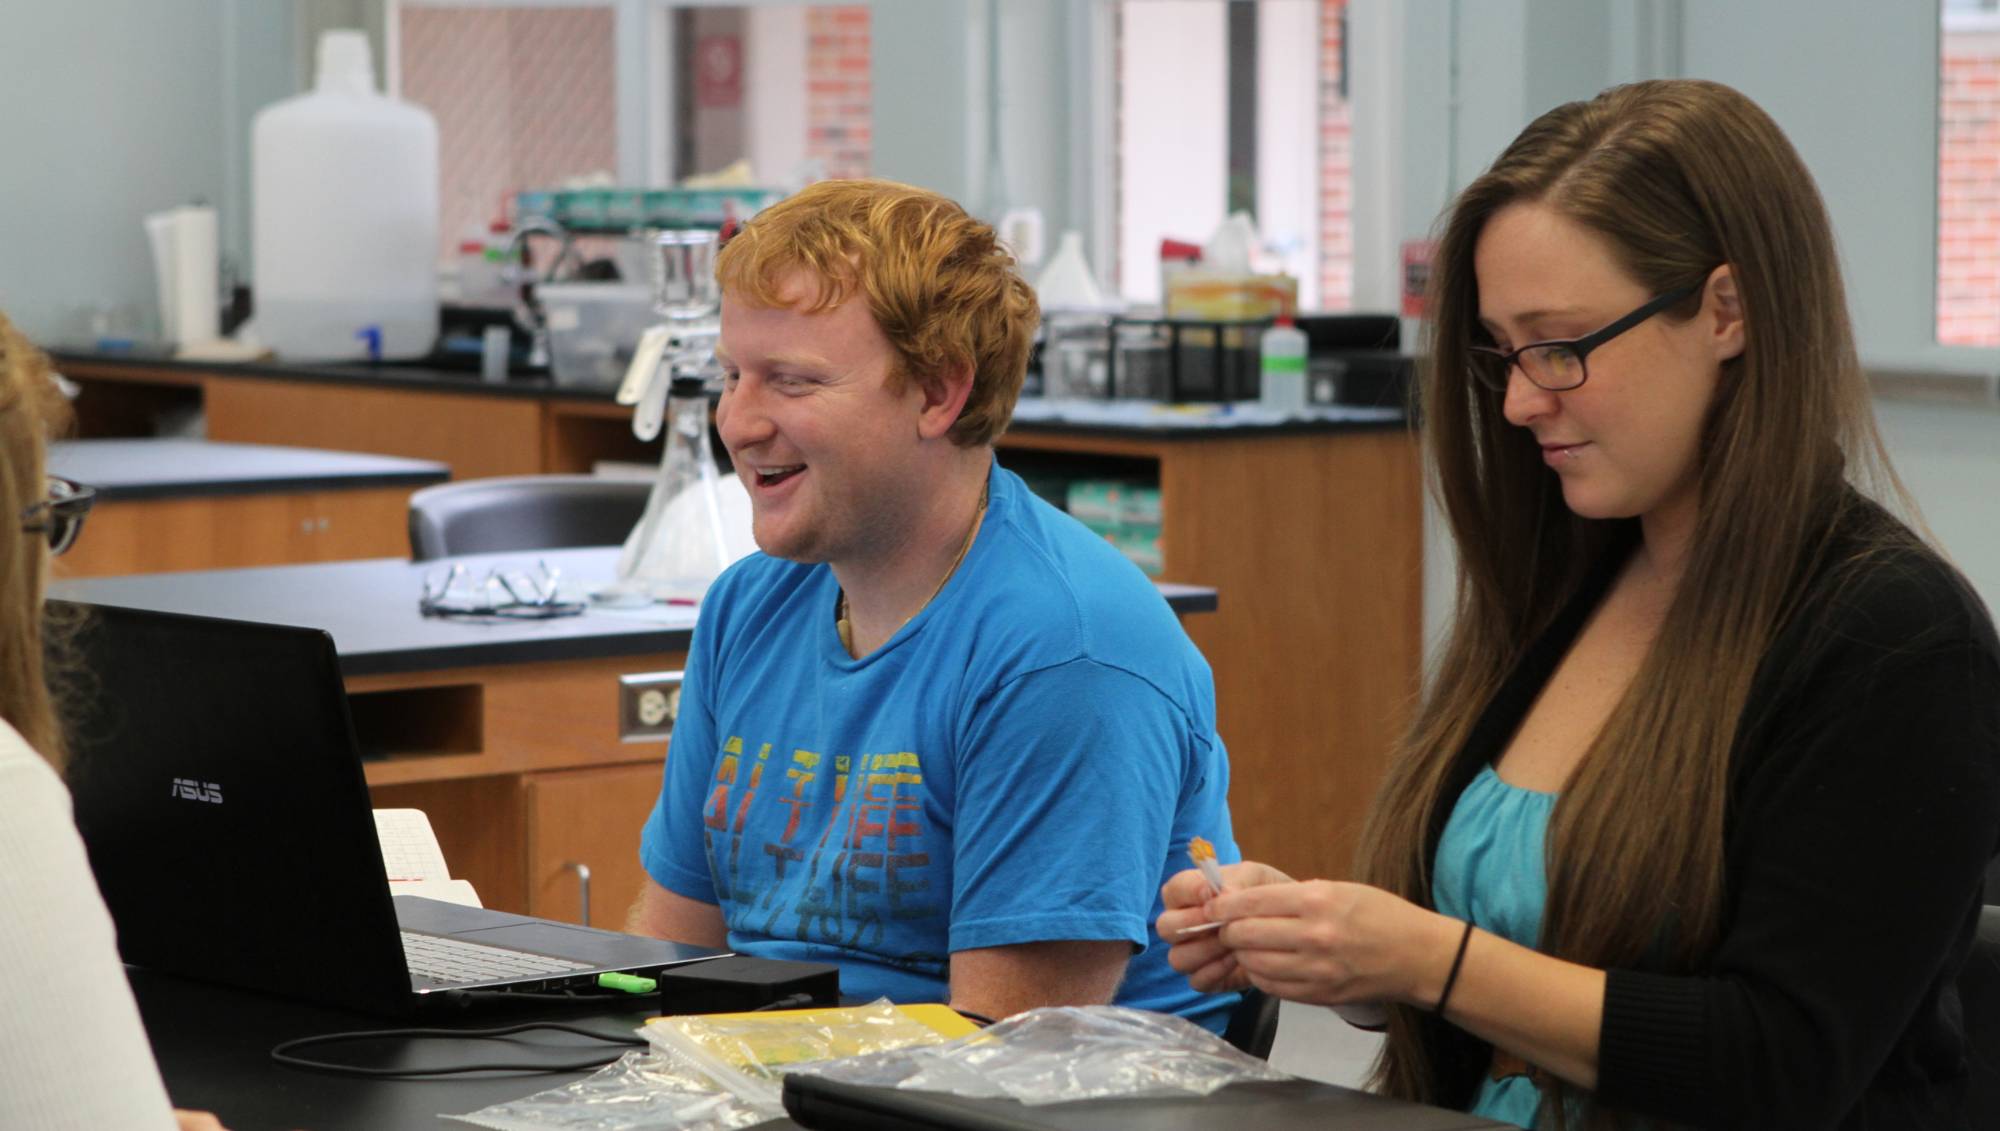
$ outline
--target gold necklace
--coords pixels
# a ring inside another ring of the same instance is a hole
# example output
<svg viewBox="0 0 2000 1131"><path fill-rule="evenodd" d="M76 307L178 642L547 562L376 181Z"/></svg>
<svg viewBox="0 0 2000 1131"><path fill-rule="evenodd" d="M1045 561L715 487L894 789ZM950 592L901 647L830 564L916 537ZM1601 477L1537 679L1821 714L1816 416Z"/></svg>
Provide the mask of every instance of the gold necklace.
<svg viewBox="0 0 2000 1131"><path fill-rule="evenodd" d="M990 485L984 485L975 519L948 569L925 600L890 633L891 637L925 608L942 590L967 555L983 522L983 517L987 509ZM838 635L845 650L853 657L852 626L848 614L848 600L843 589L838 598L836 626Z"/></svg>

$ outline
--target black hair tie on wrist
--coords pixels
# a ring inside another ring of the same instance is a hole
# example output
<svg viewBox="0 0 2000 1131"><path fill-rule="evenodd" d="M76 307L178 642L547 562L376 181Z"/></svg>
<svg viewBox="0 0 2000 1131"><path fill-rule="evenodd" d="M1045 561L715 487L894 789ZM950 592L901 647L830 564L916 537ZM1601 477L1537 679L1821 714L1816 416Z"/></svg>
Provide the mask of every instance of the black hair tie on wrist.
<svg viewBox="0 0 2000 1131"><path fill-rule="evenodd" d="M1442 1017L1458 977L1475 925L1468 919L1463 932L1441 993L1433 1011L1437 1016Z"/></svg>

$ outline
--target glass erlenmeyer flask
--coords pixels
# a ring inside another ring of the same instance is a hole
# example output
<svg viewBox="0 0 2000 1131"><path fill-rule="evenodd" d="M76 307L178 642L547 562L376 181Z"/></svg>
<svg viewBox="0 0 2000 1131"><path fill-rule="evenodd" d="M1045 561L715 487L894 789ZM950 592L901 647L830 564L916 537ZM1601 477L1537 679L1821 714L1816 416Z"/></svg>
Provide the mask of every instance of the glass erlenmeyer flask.
<svg viewBox="0 0 2000 1131"><path fill-rule="evenodd" d="M699 377L675 376L669 389L667 442L659 473L642 517L625 542L618 565L617 579L628 589L644 588L654 600L699 600L722 569L733 560L725 533L716 466L709 439L709 406L704 382Z"/></svg>

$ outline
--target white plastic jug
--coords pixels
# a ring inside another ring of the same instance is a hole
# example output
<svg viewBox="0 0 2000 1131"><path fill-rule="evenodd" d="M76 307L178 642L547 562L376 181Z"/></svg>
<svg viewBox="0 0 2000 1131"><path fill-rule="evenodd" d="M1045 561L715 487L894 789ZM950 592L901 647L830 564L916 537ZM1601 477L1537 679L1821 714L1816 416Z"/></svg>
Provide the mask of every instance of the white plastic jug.
<svg viewBox="0 0 2000 1131"><path fill-rule="evenodd" d="M427 110L376 93L368 42L360 31L334 30L321 35L314 91L267 106L254 117L251 137L253 276L257 336L287 360L409 359L428 355L437 336L438 138L435 121Z"/></svg>

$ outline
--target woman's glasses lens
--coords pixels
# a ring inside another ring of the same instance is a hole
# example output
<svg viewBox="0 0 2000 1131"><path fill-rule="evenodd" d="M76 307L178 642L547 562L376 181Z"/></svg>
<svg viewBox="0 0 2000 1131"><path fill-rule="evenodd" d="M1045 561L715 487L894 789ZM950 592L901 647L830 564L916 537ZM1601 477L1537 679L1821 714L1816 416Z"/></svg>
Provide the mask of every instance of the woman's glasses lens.
<svg viewBox="0 0 2000 1131"><path fill-rule="evenodd" d="M1473 347L1468 358L1472 375L1484 388L1505 393L1513 366L1519 365L1533 384L1550 391L1563 391L1582 385L1586 372L1583 359L1568 345L1549 345L1528 348L1511 356L1489 347Z"/></svg>
<svg viewBox="0 0 2000 1131"><path fill-rule="evenodd" d="M1558 391L1576 387L1582 383L1585 371L1582 358L1569 346L1556 345L1527 349L1519 358L1535 383L1544 389Z"/></svg>
<svg viewBox="0 0 2000 1131"><path fill-rule="evenodd" d="M60 555L74 544L80 532L84 518L94 501L95 489L52 476L47 479L47 496L44 501L31 505L23 514L23 531L44 534L52 554Z"/></svg>
<svg viewBox="0 0 2000 1131"><path fill-rule="evenodd" d="M79 535L82 525L82 515L71 515L51 516L48 535L51 555L61 555L73 546Z"/></svg>

